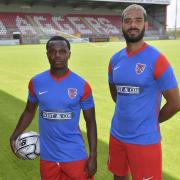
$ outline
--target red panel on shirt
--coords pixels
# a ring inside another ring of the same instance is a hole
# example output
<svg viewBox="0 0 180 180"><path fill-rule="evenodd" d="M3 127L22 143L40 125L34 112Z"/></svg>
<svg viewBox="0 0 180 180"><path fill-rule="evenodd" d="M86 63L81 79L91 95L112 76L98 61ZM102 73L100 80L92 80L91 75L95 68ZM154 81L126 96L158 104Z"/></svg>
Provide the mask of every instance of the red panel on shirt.
<svg viewBox="0 0 180 180"><path fill-rule="evenodd" d="M32 96L35 96L35 93L33 87L32 79L31 79L28 86L29 91Z"/></svg>
<svg viewBox="0 0 180 180"><path fill-rule="evenodd" d="M165 56L161 54L160 55L157 60L155 65L154 74L154 78L157 79L165 72L169 65L169 63Z"/></svg>
<svg viewBox="0 0 180 180"><path fill-rule="evenodd" d="M126 52L129 58L137 54L145 49L148 45L144 42L142 47L139 49L133 52L129 53L127 50L127 49L126 47Z"/></svg>
<svg viewBox="0 0 180 180"><path fill-rule="evenodd" d="M89 97L92 93L92 91L90 85L86 82L85 84L83 97L81 98L81 102L82 101Z"/></svg>
<svg viewBox="0 0 180 180"><path fill-rule="evenodd" d="M111 73L112 73L112 65L110 63L108 67L108 72Z"/></svg>
<svg viewBox="0 0 180 180"><path fill-rule="evenodd" d="M51 73L51 71L49 71L50 74L53 79L59 82L61 81L68 76L71 72L69 69L64 75L58 78Z"/></svg>

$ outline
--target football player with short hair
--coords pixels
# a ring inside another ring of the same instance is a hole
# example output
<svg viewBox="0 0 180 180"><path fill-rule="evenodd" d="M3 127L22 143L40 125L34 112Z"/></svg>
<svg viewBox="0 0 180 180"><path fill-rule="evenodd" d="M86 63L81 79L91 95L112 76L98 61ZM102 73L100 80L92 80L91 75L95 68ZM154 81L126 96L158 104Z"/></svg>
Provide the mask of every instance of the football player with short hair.
<svg viewBox="0 0 180 180"><path fill-rule="evenodd" d="M112 56L109 65L109 87L112 98L116 104L115 111L112 120L110 134L109 151L108 168L114 175L114 180L123 180L127 179L130 171L133 180L162 180L162 162L161 141L161 137L159 124L169 119L180 110L180 96L176 79L171 66L165 56L155 48L144 42L143 37L148 25L146 10L141 6L136 4L132 4L125 9L122 14L122 31L126 41L127 47L121 50ZM162 96L165 98L166 102L161 109L161 100Z"/></svg>
<svg viewBox="0 0 180 180"><path fill-rule="evenodd" d="M95 116L95 108L91 88L88 82L68 68L68 61L71 54L69 41L63 37L59 36L54 36L46 43L47 55L50 65L50 70L45 71L33 77L29 83L29 94L27 103L24 111L21 116L17 125L10 139L11 147L14 152L15 150L15 139L26 129L33 119L38 106L39 106L39 122L40 144L40 169L41 179L46 180L92 180L97 168L97 132ZM87 135L89 146L89 154L87 154L82 136L79 127L80 112L82 108L85 121L86 121Z"/></svg>

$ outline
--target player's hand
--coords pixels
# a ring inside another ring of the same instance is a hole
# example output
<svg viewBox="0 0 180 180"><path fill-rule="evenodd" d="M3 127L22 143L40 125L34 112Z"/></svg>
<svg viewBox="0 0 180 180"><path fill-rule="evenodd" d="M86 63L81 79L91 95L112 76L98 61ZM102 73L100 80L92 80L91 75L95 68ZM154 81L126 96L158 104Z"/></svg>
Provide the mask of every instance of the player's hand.
<svg viewBox="0 0 180 180"><path fill-rule="evenodd" d="M87 161L86 168L87 178L92 178L90 177L94 176L97 170L97 158L95 157L89 157L89 159Z"/></svg>
<svg viewBox="0 0 180 180"><path fill-rule="evenodd" d="M23 158L19 156L16 152L16 148L15 144L16 142L16 138L15 140L12 136L10 139L10 145L13 152L16 156L17 158L22 159L23 159Z"/></svg>
<svg viewBox="0 0 180 180"><path fill-rule="evenodd" d="M16 154L16 150L15 145L16 141L12 136L10 139L10 145L12 150L14 154Z"/></svg>

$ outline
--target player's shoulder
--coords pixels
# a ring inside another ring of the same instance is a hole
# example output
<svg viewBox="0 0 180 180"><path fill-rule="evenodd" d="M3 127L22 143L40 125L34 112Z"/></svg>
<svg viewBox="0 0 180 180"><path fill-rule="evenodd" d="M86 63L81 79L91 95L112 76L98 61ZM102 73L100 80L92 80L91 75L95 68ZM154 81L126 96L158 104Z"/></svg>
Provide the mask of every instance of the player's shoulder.
<svg viewBox="0 0 180 180"><path fill-rule="evenodd" d="M49 70L45 70L47 71L44 71L33 76L32 79L32 80L36 80L37 81L42 80L48 77L49 75Z"/></svg>
<svg viewBox="0 0 180 180"><path fill-rule="evenodd" d="M157 48L151 45L147 44L147 48L145 50L146 53L150 55L150 57L158 57L161 53Z"/></svg>
<svg viewBox="0 0 180 180"><path fill-rule="evenodd" d="M73 81L81 83L87 82L86 81L83 77L76 73L72 71L71 72L71 76L70 77Z"/></svg>
<svg viewBox="0 0 180 180"><path fill-rule="evenodd" d="M155 47L151 45L147 45L149 46L147 47L145 53L147 54L143 55L147 57L149 63L154 65L158 63L156 62L162 62L163 64L167 62L167 60L166 56L162 53Z"/></svg>
<svg viewBox="0 0 180 180"><path fill-rule="evenodd" d="M125 56L125 48L122 49L118 51L119 52L114 53L110 59L110 63L113 64L120 60L123 56L124 54Z"/></svg>
<svg viewBox="0 0 180 180"><path fill-rule="evenodd" d="M111 60L114 60L120 57L121 56L123 56L125 52L125 48L122 49L116 52L112 55Z"/></svg>
<svg viewBox="0 0 180 180"><path fill-rule="evenodd" d="M80 75L76 73L71 71L71 73L68 79L68 80L72 86L74 86L78 88L79 89L84 89L84 86L85 88L87 84L91 89L91 86L87 80L86 80Z"/></svg>

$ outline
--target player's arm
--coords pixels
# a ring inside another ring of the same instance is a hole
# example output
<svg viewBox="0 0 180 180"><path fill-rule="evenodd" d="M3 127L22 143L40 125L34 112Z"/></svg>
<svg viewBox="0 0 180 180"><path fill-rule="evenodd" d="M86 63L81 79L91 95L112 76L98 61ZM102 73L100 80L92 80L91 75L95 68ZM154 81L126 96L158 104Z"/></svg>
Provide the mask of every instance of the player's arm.
<svg viewBox="0 0 180 180"><path fill-rule="evenodd" d="M155 67L154 73L154 77L156 80L157 84L159 87L162 93L162 94L166 101L165 105L161 108L159 115L159 121L160 123L165 121L172 117L175 114L180 110L180 95L178 87L178 84L176 79L172 68L165 56L162 54L160 54L156 62Z"/></svg>
<svg viewBox="0 0 180 180"><path fill-rule="evenodd" d="M175 89L172 89L162 92L163 96L166 100L166 103L165 104L160 111L159 116L159 121L160 123L165 121L169 119L179 111L180 111L180 96L179 89L177 88L173 88Z"/></svg>
<svg viewBox="0 0 180 180"><path fill-rule="evenodd" d="M110 84L109 82L109 88L111 96L114 102L116 102L117 96L117 90L115 85L114 84Z"/></svg>
<svg viewBox="0 0 180 180"><path fill-rule="evenodd" d="M28 100L25 108L21 116L20 117L16 127L10 138L10 143L12 151L15 152L14 149L15 151L15 142L17 138L29 125L33 119L36 112L37 108L38 105L35 103L33 103Z"/></svg>
<svg viewBox="0 0 180 180"><path fill-rule="evenodd" d="M117 95L117 90L115 85L113 81L113 70L111 62L112 60L111 58L110 61L108 68L108 74L109 88L111 96L114 102L116 103Z"/></svg>
<svg viewBox="0 0 180 180"><path fill-rule="evenodd" d="M85 121L86 121L87 135L89 147L89 156L86 168L87 173L88 177L93 177L97 170L97 131L95 115L95 109L94 107L92 108L87 110L83 110L83 113Z"/></svg>
<svg viewBox="0 0 180 180"><path fill-rule="evenodd" d="M88 177L92 177L96 172L97 168L97 131L95 115L94 100L93 101L92 91L90 85L86 82L85 81L84 87L84 91L80 101L81 107L83 111L83 115L86 123L87 135L88 142L89 146L89 157L85 168Z"/></svg>

